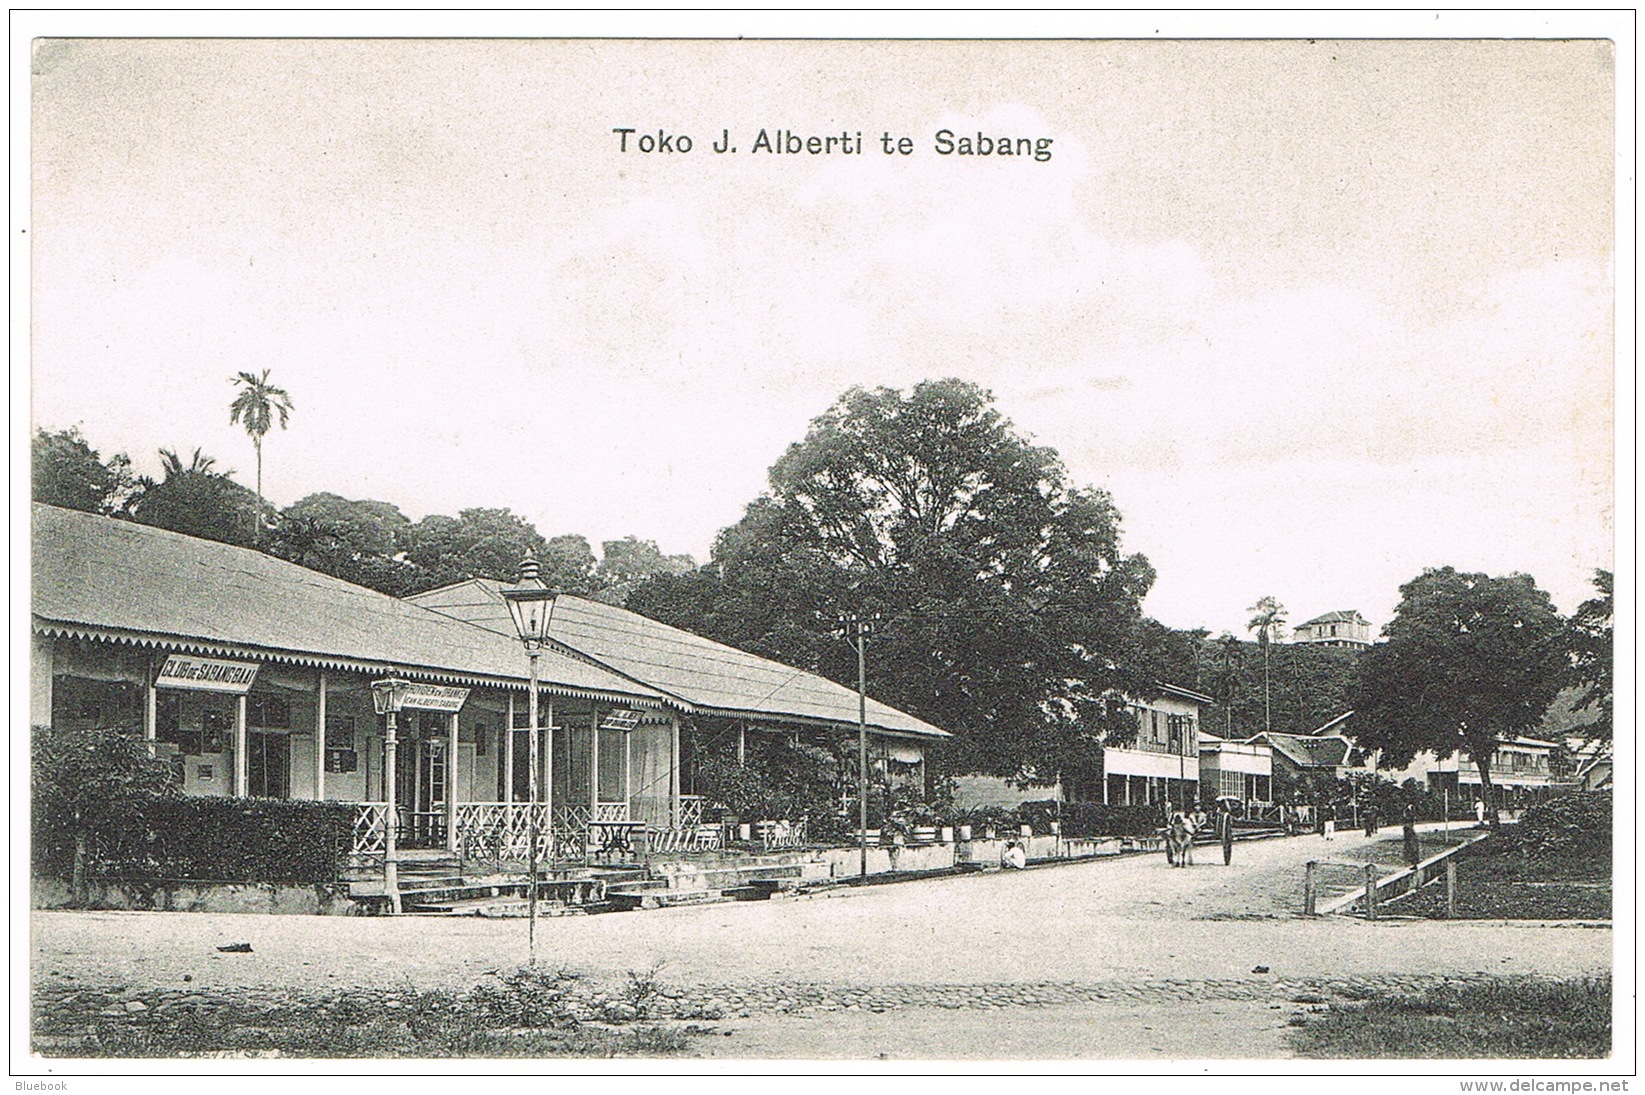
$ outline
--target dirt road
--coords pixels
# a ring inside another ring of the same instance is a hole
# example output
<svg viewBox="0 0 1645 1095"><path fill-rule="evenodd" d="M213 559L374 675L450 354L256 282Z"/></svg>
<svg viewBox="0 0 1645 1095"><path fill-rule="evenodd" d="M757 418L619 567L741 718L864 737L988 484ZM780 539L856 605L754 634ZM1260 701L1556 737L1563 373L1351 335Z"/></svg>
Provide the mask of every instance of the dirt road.
<svg viewBox="0 0 1645 1095"><path fill-rule="evenodd" d="M1015 1029L1015 1050L988 1050L982 1056L1147 1056L1153 1027L1216 1006L1233 1055L1268 1056L1283 1053L1282 1029L1297 996L1337 983L1508 974L1570 975L1610 968L1612 940L1609 926L1300 918L1302 864L1309 859L1364 859L1365 839L1356 834L1328 843L1311 836L1239 846L1232 868L1204 848L1197 867L1173 870L1158 855L868 888L821 897L543 920L539 927L540 961L606 980L658 965L663 982L721 1006L737 1031L712 1051L743 1056L975 1056L982 1011L992 1038ZM524 921L274 917L192 914L34 912L32 968L38 980L176 986L187 976L194 992L241 986L322 990L384 983L462 989L489 970L520 965L526 954ZM1048 1041L1027 1015L1062 1010L1065 1033ZM251 942L251 954L220 954L217 945Z"/></svg>

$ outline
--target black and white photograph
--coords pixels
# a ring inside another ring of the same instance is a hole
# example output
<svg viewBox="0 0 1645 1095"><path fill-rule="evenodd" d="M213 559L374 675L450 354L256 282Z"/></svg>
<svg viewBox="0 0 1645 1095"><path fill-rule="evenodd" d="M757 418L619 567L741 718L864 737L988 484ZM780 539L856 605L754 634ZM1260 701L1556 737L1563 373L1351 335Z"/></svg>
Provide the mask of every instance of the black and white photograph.
<svg viewBox="0 0 1645 1095"><path fill-rule="evenodd" d="M1512 1090L1624 1091L1636 1068L1633 946L1634 16L1362 15L933 20L520 19L14 15L12 30L12 1074L19 1076L551 1073L1087 1073L1123 1092L1188 1082L1357 1091L1410 1080L1588 1084ZM1622 701L1614 701L1616 577L1623 579Z"/></svg>

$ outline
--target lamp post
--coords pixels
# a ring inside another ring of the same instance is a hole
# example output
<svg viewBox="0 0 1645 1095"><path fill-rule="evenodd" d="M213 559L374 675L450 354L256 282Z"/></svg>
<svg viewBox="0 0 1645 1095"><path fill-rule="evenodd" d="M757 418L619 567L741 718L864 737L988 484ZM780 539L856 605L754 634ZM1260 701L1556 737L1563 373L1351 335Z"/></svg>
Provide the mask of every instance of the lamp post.
<svg viewBox="0 0 1645 1095"><path fill-rule="evenodd" d="M371 686L375 712L386 717L383 776L385 785L385 852L384 887L389 899L391 914L398 915L402 911L397 868L397 714L402 710L410 683L396 676L372 682Z"/></svg>
<svg viewBox="0 0 1645 1095"><path fill-rule="evenodd" d="M501 591L529 660L528 735L529 788L528 793L528 963L534 967L536 963L535 939L538 914L538 815L539 731L538 660L547 640L556 595L539 579L539 566L529 548L522 559L518 583Z"/></svg>

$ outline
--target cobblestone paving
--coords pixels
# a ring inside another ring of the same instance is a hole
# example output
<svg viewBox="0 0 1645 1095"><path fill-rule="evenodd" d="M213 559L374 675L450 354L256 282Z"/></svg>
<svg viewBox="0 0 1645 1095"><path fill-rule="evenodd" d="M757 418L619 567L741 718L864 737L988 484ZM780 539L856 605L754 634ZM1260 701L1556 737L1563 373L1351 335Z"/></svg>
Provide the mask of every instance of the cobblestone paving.
<svg viewBox="0 0 1645 1095"><path fill-rule="evenodd" d="M1281 978L1255 974L1247 979L1154 979L1086 984L1065 982L903 985L861 987L798 983L696 986L689 990L663 985L646 1011L650 1017L680 1020L742 1018L754 1014L848 1011L884 1012L912 1008L992 1010L1106 1001L1150 1003L1241 1000L1306 1005L1357 1000L1381 993L1413 993L1438 985L1490 980L1486 974L1449 976L1387 975L1343 979ZM154 1022L174 1019L188 1013L231 1012L237 1019L273 1021L293 1008L352 1015L411 1007L416 995L409 991L359 989L313 994L257 989L134 988L118 985L85 986L62 981L37 986L33 999L36 1032L77 1032L100 1021ZM567 1011L571 1016L592 1021L631 1021L640 1017L624 984L574 982L567 995Z"/></svg>

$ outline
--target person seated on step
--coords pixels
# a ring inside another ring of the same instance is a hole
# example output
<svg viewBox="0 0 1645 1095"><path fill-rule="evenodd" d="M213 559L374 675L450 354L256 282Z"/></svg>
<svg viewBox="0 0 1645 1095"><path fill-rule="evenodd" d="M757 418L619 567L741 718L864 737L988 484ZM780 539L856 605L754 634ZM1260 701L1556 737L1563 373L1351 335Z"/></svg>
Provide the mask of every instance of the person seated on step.
<svg viewBox="0 0 1645 1095"><path fill-rule="evenodd" d="M1002 868L1020 870L1026 868L1026 853L1022 845L1015 840L1008 840L1000 861Z"/></svg>

